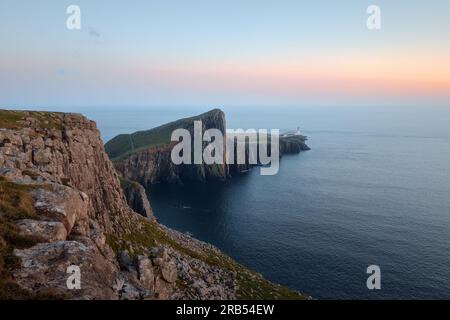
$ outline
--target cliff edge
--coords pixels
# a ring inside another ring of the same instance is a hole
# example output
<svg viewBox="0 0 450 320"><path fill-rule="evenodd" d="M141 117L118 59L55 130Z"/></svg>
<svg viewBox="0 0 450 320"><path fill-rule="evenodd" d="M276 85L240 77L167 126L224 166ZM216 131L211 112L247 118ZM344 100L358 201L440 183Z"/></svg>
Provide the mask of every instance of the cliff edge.
<svg viewBox="0 0 450 320"><path fill-rule="evenodd" d="M194 121L202 121L202 133L209 129L219 129L225 137L226 126L224 113L220 109L215 109L197 116L182 119L145 131L141 131L130 134L124 134L116 136L105 144L105 148L109 156L113 162L117 170L122 176L134 181L138 182L145 187L149 187L152 183L161 182L202 181L213 180L223 180L229 177L228 165L224 164L214 164L210 165L202 164L188 164L174 165L171 159L171 151L173 147L178 142L171 142L171 135L174 130L182 128L188 130L193 138L194 136Z"/></svg>
<svg viewBox="0 0 450 320"><path fill-rule="evenodd" d="M235 158L233 164L227 164L225 158L222 164L185 164L175 165L171 159L171 151L178 142L171 142L171 133L177 129L187 129L194 138L194 121L202 121L202 132L211 129L218 129L227 140L226 129L226 121L224 112L219 109L214 109L210 111L193 117L181 119L149 130L136 132L131 134L122 134L115 137L105 144L106 151L120 175L130 180L135 181L148 188L153 184L158 182L177 183L188 181L198 181L221 180L229 179L234 175L247 171L256 165L249 163L249 153L248 140L245 152L246 164L237 164L236 144L234 152ZM309 149L305 142L307 137L300 135L280 136L279 143L279 149L280 155L298 153ZM208 144L203 141L203 149ZM226 152L226 142L224 148L224 156ZM193 137L190 144L194 144Z"/></svg>

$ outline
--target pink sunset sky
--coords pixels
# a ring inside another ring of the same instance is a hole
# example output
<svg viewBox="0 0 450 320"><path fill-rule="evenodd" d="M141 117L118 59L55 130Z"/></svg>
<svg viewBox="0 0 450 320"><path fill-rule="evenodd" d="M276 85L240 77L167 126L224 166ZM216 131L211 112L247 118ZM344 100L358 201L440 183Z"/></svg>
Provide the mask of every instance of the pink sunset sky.
<svg viewBox="0 0 450 320"><path fill-rule="evenodd" d="M79 1L83 19L81 31L69 31L65 26L67 2L42 1L39 5L28 1L2 1L0 13L0 40L2 48L0 55L0 104L5 105L186 105L213 104L219 105L382 104L399 104L434 103L447 105L450 100L450 53L449 2L435 0L412 5L409 1L378 1L382 11L382 30L373 32L366 28L368 2L352 0L340 5L323 1L313 4L303 4L299 1L233 2L213 6L204 0L188 6L179 0L166 5L162 2L138 1L132 5L120 1L103 11L106 1Z"/></svg>

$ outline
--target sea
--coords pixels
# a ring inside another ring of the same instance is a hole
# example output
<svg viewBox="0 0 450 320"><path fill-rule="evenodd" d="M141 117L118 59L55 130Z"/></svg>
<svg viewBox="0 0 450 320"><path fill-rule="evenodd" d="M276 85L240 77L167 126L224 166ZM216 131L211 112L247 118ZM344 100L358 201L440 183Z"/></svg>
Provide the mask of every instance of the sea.
<svg viewBox="0 0 450 320"><path fill-rule="evenodd" d="M335 106L331 107L275 107L224 107L228 128L297 130L297 126L307 137L311 150L281 158L279 174L272 176L261 176L259 168L225 182L191 183L180 185L156 184L147 191L156 216L161 223L216 246L242 264L260 273L273 282L290 287L318 299L450 299L450 107L356 107ZM53 108L51 110L80 112L96 121L105 142L118 134L148 129L180 118L194 115L213 109L206 107L77 107ZM367 286L367 268L373 265L379 266L381 289L371 290Z"/></svg>

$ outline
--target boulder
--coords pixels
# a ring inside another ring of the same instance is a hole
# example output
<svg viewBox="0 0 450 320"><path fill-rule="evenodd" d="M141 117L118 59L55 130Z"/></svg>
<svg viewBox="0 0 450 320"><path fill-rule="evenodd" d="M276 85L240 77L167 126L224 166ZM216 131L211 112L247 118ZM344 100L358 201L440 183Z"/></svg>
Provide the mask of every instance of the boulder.
<svg viewBox="0 0 450 320"><path fill-rule="evenodd" d="M162 247L154 247L150 249L150 258L154 259L159 258L160 258L163 260L167 260L168 258L168 253L166 248Z"/></svg>
<svg viewBox="0 0 450 320"><path fill-rule="evenodd" d="M37 292L41 292L50 290L56 295L67 298L77 299L81 298L86 299L117 299L118 297L113 288L118 271L112 263L103 257L93 242L86 238L84 243L76 241L60 241L49 243L39 244L27 249L21 250L15 249L14 254L21 260L21 266L13 271L13 275L18 284L22 287ZM70 290L67 286L67 281L70 275L67 272L69 266L79 266L81 274L81 290Z"/></svg>
<svg viewBox="0 0 450 320"><path fill-rule="evenodd" d="M51 242L55 241L66 240L67 236L67 231L65 227L62 223L53 221L40 221L34 220L27 219L23 220L18 220L17 224L24 234L30 235L37 236L41 238L46 242Z"/></svg>
<svg viewBox="0 0 450 320"><path fill-rule="evenodd" d="M141 256L139 257L138 258L137 267L138 271L139 279L142 285L147 289L153 291L154 289L154 285L155 277L152 262L146 257Z"/></svg>
<svg viewBox="0 0 450 320"><path fill-rule="evenodd" d="M137 300L141 298L141 296L140 292L136 287L129 283L125 283L120 292L120 299L125 300Z"/></svg>
<svg viewBox="0 0 450 320"><path fill-rule="evenodd" d="M54 221L60 222L66 227L67 234L71 234L72 229L77 222L77 233L87 235L89 231L88 224L88 209L89 201L85 194L69 187L57 184L49 184L33 190L31 192L34 202L34 206L39 217L43 220Z"/></svg>
<svg viewBox="0 0 450 320"><path fill-rule="evenodd" d="M177 279L177 268L174 262L170 261L171 262L165 263L161 266L161 273L165 281L166 281L169 283L174 283Z"/></svg>
<svg viewBox="0 0 450 320"><path fill-rule="evenodd" d="M129 251L121 251L118 255L117 260L118 258L119 265L122 270L129 270L133 268L133 264L128 252Z"/></svg>
<svg viewBox="0 0 450 320"><path fill-rule="evenodd" d="M33 152L33 159L35 164L39 165L43 165L48 164L51 162L52 156L51 150L48 148L44 149L37 149L37 150Z"/></svg>

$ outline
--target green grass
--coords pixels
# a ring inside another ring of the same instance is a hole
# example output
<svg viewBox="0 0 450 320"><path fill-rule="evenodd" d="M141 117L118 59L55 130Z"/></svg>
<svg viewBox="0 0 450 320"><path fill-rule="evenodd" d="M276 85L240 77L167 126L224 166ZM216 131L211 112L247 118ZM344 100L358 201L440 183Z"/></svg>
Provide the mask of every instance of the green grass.
<svg viewBox="0 0 450 320"><path fill-rule="evenodd" d="M43 240L38 237L22 234L15 223L16 220L25 219L37 219L33 204L32 198L29 191L36 186L15 184L0 175L0 300L35 299L51 299L57 297L49 292L35 294L20 287L14 280L11 274L12 271L20 266L20 260L14 254L14 249L23 249L31 247Z"/></svg>
<svg viewBox="0 0 450 320"><path fill-rule="evenodd" d="M141 185L137 182L121 176L119 176L120 186L121 184L122 189L125 189L131 187L138 189L140 186Z"/></svg>
<svg viewBox="0 0 450 320"><path fill-rule="evenodd" d="M105 144L105 149L111 160L115 161L123 159L131 154L150 148L164 145L171 142L171 135L174 130L181 128L187 129L193 126L193 122L200 119L206 115L209 114L220 112L219 108L197 116L177 120L149 130L136 132L131 134L122 134L115 137Z"/></svg>
<svg viewBox="0 0 450 320"><path fill-rule="evenodd" d="M55 129L62 130L63 128L62 117L61 119L60 113L54 112L27 111L0 110L0 128L15 129L19 129L24 127L24 125L21 121L28 117L31 117L37 120L38 123L41 128Z"/></svg>
<svg viewBox="0 0 450 320"><path fill-rule="evenodd" d="M188 129L192 127L194 121L199 120L206 115L221 112L218 108L197 116L177 120L149 130L136 132L129 134L122 134L113 138L105 144L105 149L109 157L113 161L119 161L126 158L130 155L146 149L162 146L171 143L171 135L174 130L180 128ZM293 137L280 137L280 145L290 143L304 143L307 137L299 136L295 136ZM268 148L270 148L270 144L271 138L269 133L268 140Z"/></svg>
<svg viewBox="0 0 450 320"><path fill-rule="evenodd" d="M0 110L0 127L5 128L11 129L20 128L18 121L22 120L24 118L25 114L21 112L15 111Z"/></svg>
<svg viewBox="0 0 450 320"><path fill-rule="evenodd" d="M260 275L249 270L226 255L207 248L203 249L200 253L182 245L168 236L165 231L160 228L156 222L148 221L144 219L140 219L143 223L139 223L140 227L127 234L120 236L116 234L107 234L107 242L116 253L125 250L129 251L132 257L144 253L144 248L148 248L163 244L167 245L180 252L191 257L202 261L210 265L236 272L237 274L238 288L237 295L239 299L250 299L254 300L265 299L306 299L308 297L291 290L285 287L274 284L266 280Z"/></svg>

